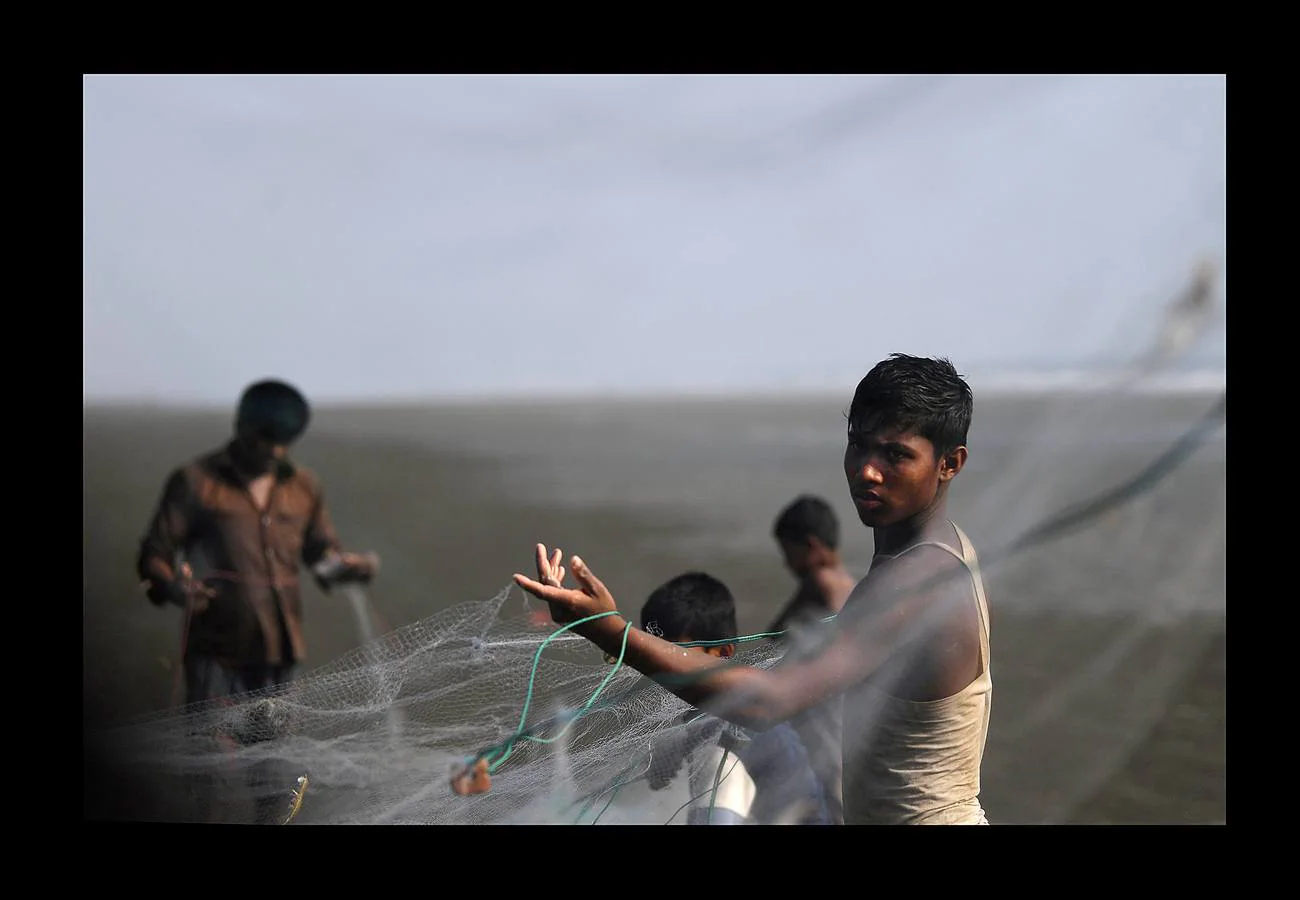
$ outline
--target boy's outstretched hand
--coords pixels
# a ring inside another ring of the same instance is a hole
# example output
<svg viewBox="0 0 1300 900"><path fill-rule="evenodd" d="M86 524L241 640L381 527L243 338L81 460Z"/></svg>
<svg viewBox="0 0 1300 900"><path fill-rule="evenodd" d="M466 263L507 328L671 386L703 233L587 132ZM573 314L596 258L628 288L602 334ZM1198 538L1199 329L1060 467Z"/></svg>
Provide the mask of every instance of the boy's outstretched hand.
<svg viewBox="0 0 1300 900"><path fill-rule="evenodd" d="M578 584L578 589L565 588L562 584L566 569L561 565L562 553L558 547L549 556L545 544L538 544L536 548L537 580L516 573L513 579L522 589L548 603L553 621L561 624L601 613L615 611L616 607L614 599L602 583L578 556L572 556L570 563L573 575Z"/></svg>

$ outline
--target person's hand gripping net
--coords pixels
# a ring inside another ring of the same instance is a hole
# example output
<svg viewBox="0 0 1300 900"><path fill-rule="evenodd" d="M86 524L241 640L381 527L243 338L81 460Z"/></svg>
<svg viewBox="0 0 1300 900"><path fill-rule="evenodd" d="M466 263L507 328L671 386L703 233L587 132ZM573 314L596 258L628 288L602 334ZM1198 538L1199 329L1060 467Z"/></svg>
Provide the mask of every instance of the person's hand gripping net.
<svg viewBox="0 0 1300 900"><path fill-rule="evenodd" d="M180 565L171 581L164 582L149 579L142 582L141 587L152 602L159 605L171 603L184 609L191 615L201 614L207 610L210 602L217 596L217 591L200 580L195 580L189 562L185 562Z"/></svg>
<svg viewBox="0 0 1300 900"><path fill-rule="evenodd" d="M486 793L491 788L491 781L487 759L480 757L471 764L453 773L451 780L451 787L454 793L462 796Z"/></svg>
<svg viewBox="0 0 1300 900"><path fill-rule="evenodd" d="M200 580L194 580L192 567L188 561L181 564L178 581L178 592L183 599L181 602L188 607L192 614L199 614L204 612L208 609L210 601L217 596L217 591Z"/></svg>

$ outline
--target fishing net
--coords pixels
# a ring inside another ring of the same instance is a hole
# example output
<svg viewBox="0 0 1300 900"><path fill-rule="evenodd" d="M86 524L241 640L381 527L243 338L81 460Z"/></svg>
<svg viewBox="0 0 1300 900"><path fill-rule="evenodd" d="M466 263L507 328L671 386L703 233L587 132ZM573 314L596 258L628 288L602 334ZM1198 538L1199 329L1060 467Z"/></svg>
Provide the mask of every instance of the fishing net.
<svg viewBox="0 0 1300 900"><path fill-rule="evenodd" d="M730 779L744 778L743 753L709 753L730 730L714 717L692 718L687 703L551 621L542 604L510 585L489 599L466 603L368 640L358 649L283 686L155 714L88 736L100 778L110 780L124 800L118 815L141 820L331 824L683 824L690 809L715 808ZM1171 430L1164 452L1103 476L1085 463L1066 463L1069 447L1121 419L1124 401L1150 384L1204 328L1207 287L1205 272L1160 324L1150 350L1109 385L1043 407L1005 450L1001 464L980 474L986 485L958 514L976 540L986 574L998 573L1004 600L1058 590L1042 572L1061 572L1063 592L1081 581L1064 567L1091 567L1098 603L1142 604L1156 619L1222 603L1223 518L1213 515L1193 528L1169 515L1160 483L1224 423L1222 396L1197 419L1144 424ZM1093 684L1095 671L1062 672L1052 691L999 720L1005 744L1030 733ZM1169 655L1145 659L1143 677L1125 697L1109 697L1115 721L1130 721L1159 706L1150 696L1171 690L1187 661ZM1085 523L1107 528L1106 555L1025 569L1039 548ZM733 662L771 669L792 646L806 653L817 639L816 630L779 644L768 635L741 635ZM1108 752L1074 760L1073 796L1056 796L1057 809L1069 809L1105 771L1113 771L1128 748L1116 740ZM460 795L449 786L453 773L479 760L486 764L492 787L482 794ZM1094 665L1113 666L1147 636L1142 629L1110 636ZM354 587L348 596L364 623L366 596ZM1154 546L1179 548L1176 562L1150 549ZM1200 487L1222 494L1223 482Z"/></svg>
<svg viewBox="0 0 1300 900"><path fill-rule="evenodd" d="M526 609L522 593L513 586L487 601L462 605L389 633L338 660L279 687L195 705L110 730L101 745L119 777L133 780L139 818L185 821L408 824L658 822L685 821L692 745L718 736L721 723L683 723L687 705L627 667L611 664L591 643L551 625ZM448 784L454 771L481 756L490 762L492 790L477 796L454 795ZM753 640L735 658L767 667L778 658L774 644ZM683 784L647 787L653 764L666 765L675 753Z"/></svg>

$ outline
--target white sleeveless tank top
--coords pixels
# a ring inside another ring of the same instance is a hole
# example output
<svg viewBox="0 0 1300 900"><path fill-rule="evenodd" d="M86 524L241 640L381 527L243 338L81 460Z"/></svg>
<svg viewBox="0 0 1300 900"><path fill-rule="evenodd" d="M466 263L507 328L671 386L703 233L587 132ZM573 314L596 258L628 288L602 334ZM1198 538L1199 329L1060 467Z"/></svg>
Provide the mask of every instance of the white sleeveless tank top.
<svg viewBox="0 0 1300 900"><path fill-rule="evenodd" d="M960 552L941 542L923 542L904 549L903 554L922 546L936 546L959 558L971 576L980 624L980 675L955 695L935 701L912 701L890 696L866 682L844 694L844 803L846 824L989 824L980 803L980 770L990 718L992 686L989 664L989 634L987 601L975 551L962 530L951 521L961 545Z"/></svg>

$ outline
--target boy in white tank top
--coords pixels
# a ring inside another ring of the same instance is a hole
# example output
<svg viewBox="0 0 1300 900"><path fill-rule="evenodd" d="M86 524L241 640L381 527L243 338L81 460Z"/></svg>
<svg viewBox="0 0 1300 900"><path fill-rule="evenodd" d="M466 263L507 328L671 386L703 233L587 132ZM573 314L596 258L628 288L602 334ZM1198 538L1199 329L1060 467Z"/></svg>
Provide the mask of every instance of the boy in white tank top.
<svg viewBox="0 0 1300 900"><path fill-rule="evenodd" d="M537 578L515 574L518 585L548 603L557 624L599 615L574 629L612 655L623 649L623 662L654 679L691 705L749 729L765 729L826 703L843 703L843 812L845 824L988 824L980 799L980 774L992 695L987 602L974 549L947 514L947 490L965 465L973 399L970 388L948 360L894 354L874 366L857 386L849 411L844 466L848 489L860 521L873 531L875 555L867 575L857 584L817 651L766 670L749 666L721 666L709 655L690 652L634 626L620 614L612 594L577 555L569 561L577 587L565 587L562 551L536 547Z"/></svg>

